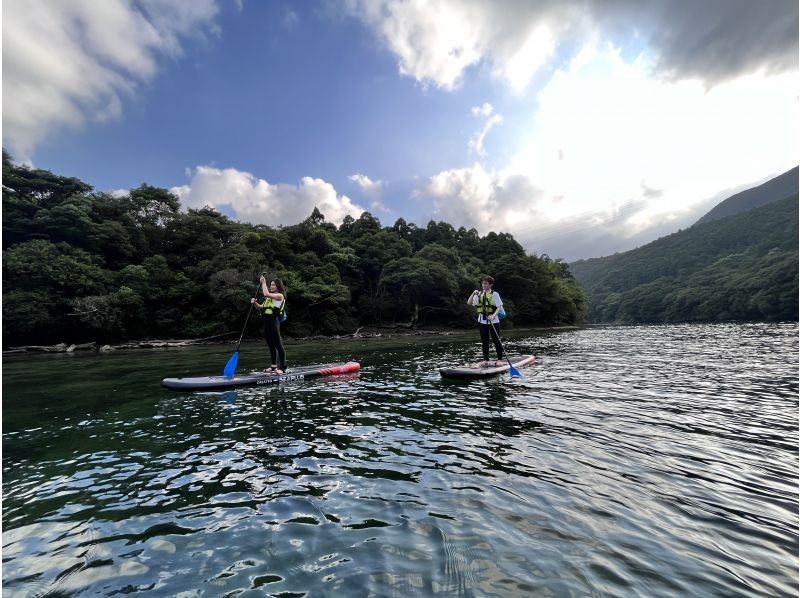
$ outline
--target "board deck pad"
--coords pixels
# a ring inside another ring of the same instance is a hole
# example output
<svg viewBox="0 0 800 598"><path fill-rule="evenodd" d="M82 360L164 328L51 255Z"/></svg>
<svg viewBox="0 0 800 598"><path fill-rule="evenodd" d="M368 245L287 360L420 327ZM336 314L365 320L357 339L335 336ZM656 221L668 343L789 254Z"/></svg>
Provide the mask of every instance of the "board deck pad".
<svg viewBox="0 0 800 598"><path fill-rule="evenodd" d="M221 390L239 387L266 385L315 377L346 374L358 372L361 366L358 362L341 363L305 366L289 369L285 374L278 374L270 372L255 371L228 378L224 376L210 376L166 378L161 382L162 386L171 390Z"/></svg>
<svg viewBox="0 0 800 598"><path fill-rule="evenodd" d="M439 372L443 378L465 379L491 377L511 370L507 359L500 360L489 360L485 366L482 362L477 362L454 366L440 368ZM512 365L516 369L536 363L534 355L524 355L522 356L509 356Z"/></svg>

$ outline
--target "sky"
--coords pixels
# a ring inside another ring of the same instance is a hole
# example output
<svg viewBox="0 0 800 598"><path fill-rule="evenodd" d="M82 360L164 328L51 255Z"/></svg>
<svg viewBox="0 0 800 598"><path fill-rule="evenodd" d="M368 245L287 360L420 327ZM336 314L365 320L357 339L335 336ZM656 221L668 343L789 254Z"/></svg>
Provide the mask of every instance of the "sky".
<svg viewBox="0 0 800 598"><path fill-rule="evenodd" d="M725 197L783 173L798 164L800 131L798 52L798 4L796 0L326 0L322 1L242 0L5 0L2 4L2 144L17 162L82 179L99 191L122 193L145 183L174 191L185 209L210 206L239 221L274 226L299 223L318 207L330 223L368 211L388 227L400 218L424 227L430 219L479 230L511 233L529 253L572 261L628 250L690 225Z"/></svg>

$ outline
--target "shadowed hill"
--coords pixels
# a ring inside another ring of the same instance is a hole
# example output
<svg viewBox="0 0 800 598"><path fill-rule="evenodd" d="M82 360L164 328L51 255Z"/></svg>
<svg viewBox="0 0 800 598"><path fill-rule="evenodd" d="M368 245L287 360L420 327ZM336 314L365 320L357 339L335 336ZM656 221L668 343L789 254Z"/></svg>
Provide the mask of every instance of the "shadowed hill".
<svg viewBox="0 0 800 598"><path fill-rule="evenodd" d="M798 166L764 183L736 194L721 202L697 221L696 225L708 222L744 212L790 196L798 193Z"/></svg>

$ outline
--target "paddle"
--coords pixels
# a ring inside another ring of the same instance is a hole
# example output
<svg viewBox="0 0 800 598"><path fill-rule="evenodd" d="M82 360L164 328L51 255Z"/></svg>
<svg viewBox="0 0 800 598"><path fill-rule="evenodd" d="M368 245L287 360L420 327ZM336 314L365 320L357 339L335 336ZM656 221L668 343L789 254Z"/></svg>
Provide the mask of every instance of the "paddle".
<svg viewBox="0 0 800 598"><path fill-rule="evenodd" d="M254 304L250 302L250 308L247 315L244 326L235 351L226 364L223 371L223 375L227 378L231 380L234 376L238 361L239 355L238 353L249 319ZM253 294L255 296L261 286L260 280Z"/></svg>
<svg viewBox="0 0 800 598"><path fill-rule="evenodd" d="M489 321L489 324L497 339L502 349L510 368L510 377L514 378L523 377L518 370L514 368L503 345L498 333L493 323Z"/></svg>

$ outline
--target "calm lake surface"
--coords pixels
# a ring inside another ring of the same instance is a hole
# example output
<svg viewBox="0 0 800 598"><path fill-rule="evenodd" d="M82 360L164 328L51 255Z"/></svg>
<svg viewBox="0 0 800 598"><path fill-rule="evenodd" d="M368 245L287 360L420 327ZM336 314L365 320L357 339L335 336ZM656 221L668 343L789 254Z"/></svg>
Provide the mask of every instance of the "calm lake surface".
<svg viewBox="0 0 800 598"><path fill-rule="evenodd" d="M604 596L796 596L798 591L798 326L791 324L614 327L505 336L510 353L534 353L539 361L519 378L448 383L436 368L479 357L478 337L335 341L288 345L289 366L359 359L363 371L352 377L313 380L211 394L179 393L159 388L164 376L219 374L235 347L225 345L129 352L9 357L3 363L2 555L4 596L62 595L109 596L140 592L164 596ZM254 342L241 347L238 372L263 366L264 347Z"/></svg>

